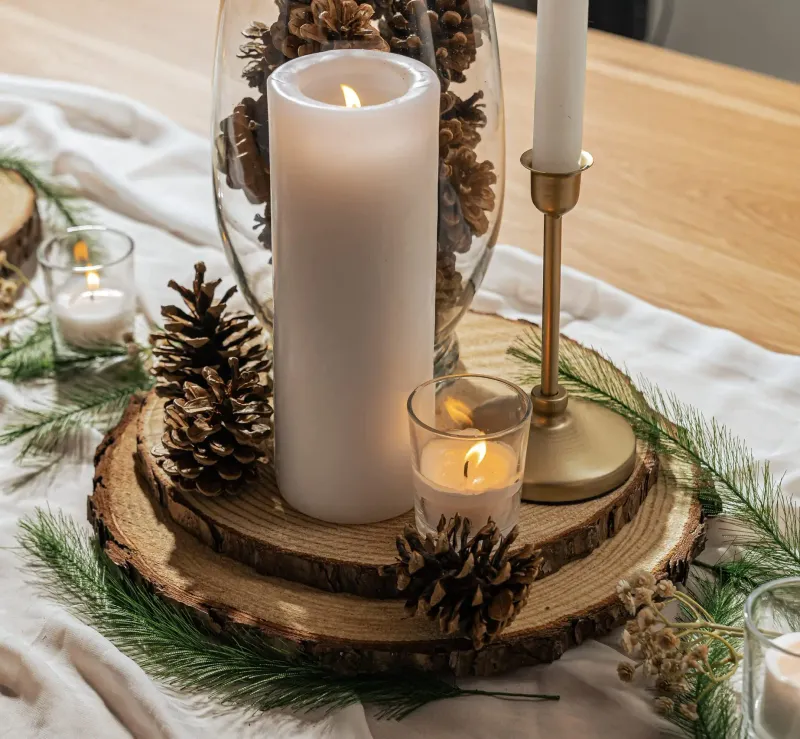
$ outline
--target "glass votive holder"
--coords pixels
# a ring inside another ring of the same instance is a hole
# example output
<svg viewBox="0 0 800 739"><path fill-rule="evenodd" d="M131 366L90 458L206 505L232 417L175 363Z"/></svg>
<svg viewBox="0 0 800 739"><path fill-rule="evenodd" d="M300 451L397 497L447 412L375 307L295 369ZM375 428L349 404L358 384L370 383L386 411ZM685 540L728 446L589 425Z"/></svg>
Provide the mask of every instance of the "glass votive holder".
<svg viewBox="0 0 800 739"><path fill-rule="evenodd" d="M748 598L745 605L745 635L743 677L743 710L749 736L761 739L795 739L800 736L800 578L787 578L768 583L755 590Z"/></svg>
<svg viewBox="0 0 800 739"><path fill-rule="evenodd" d="M518 386L505 380L488 376L464 374L441 377L422 384L410 396L408 401L415 494L415 515L417 530L423 535L434 533L442 515L449 521L456 514L470 519L474 532L492 519L504 535L518 523L522 483L532 407L530 396Z"/></svg>
<svg viewBox="0 0 800 739"><path fill-rule="evenodd" d="M81 226L71 228L41 245L37 253L37 259L43 270L47 294L51 309L51 321L57 351L84 350L123 342L124 335L133 331L136 307L136 295L134 275L134 243L130 237L119 231L101 226Z"/></svg>

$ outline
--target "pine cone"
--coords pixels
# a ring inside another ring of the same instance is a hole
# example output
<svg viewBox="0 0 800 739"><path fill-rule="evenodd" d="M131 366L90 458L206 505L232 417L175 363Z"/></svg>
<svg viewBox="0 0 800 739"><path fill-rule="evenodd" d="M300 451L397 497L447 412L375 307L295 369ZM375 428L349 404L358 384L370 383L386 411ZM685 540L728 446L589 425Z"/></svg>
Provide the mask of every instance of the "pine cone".
<svg viewBox="0 0 800 739"><path fill-rule="evenodd" d="M483 91L478 91L465 100L463 100L453 92L449 91L441 94L440 113L442 122L459 121L463 129L471 131L470 136L478 136L473 147L480 141L480 134L479 130L487 125L487 117L484 111L485 104L478 102L483 99L484 95Z"/></svg>
<svg viewBox="0 0 800 739"><path fill-rule="evenodd" d="M265 206L264 215L256 214L253 229L254 231L258 231L257 239L263 246L266 250L271 251L271 212L269 201Z"/></svg>
<svg viewBox="0 0 800 739"><path fill-rule="evenodd" d="M310 8L312 15L296 28L298 22L294 18L290 23L289 30L313 45L313 51L337 49L347 49L356 48L389 52L389 45L381 36L379 31L371 22L374 12L373 6L367 2L359 4L354 0L312 0Z"/></svg>
<svg viewBox="0 0 800 739"><path fill-rule="evenodd" d="M248 41L240 46L240 52L238 58L248 60L243 70L242 75L251 87L257 88L262 94L266 94L266 79L276 68L286 61L287 57L281 50L281 44L275 42L275 27L285 26L285 20L269 26L255 20L242 34Z"/></svg>
<svg viewBox="0 0 800 739"><path fill-rule="evenodd" d="M476 58L476 51L482 42L481 32L485 24L485 17L474 12L482 4L466 0L393 0L380 26L382 35L389 43L391 51L422 60L423 48L427 39L432 38L437 66L444 90L452 82L460 83L466 80L464 72Z"/></svg>
<svg viewBox="0 0 800 739"><path fill-rule="evenodd" d="M249 202L256 204L264 204L270 202L269 141L268 112L266 95L262 95L257 101L247 97L236 105L232 114L220 123L220 133L216 141L219 170L226 174L227 185L232 188L243 190Z"/></svg>
<svg viewBox="0 0 800 739"><path fill-rule="evenodd" d="M183 492L198 492L209 497L234 493L243 482L253 478L257 471L257 465L267 460L267 446L271 431L272 409L269 402L270 385L261 384L257 373L248 371L240 372L238 359L231 357L228 361L230 379L226 383L214 368L207 367L202 370L203 385L187 382L184 386L184 396L175 400L165 408L165 429L161 444L152 450L162 468Z"/></svg>
<svg viewBox="0 0 800 739"><path fill-rule="evenodd" d="M157 359L152 372L157 377L156 392L160 397L183 398L185 382L202 383L204 369L211 368L218 371L224 381L231 379L228 363L229 357L236 357L243 371L255 373L268 371L270 364L265 347L256 341L262 330L256 325L251 326L252 315L239 312L225 314L227 302L238 289L233 287L214 303L214 293L221 280L204 283L206 267L202 261L195 265L195 277L191 291L170 279L169 286L181 295L188 311L175 306L162 306L161 315L166 319L163 332L152 335L153 353Z"/></svg>
<svg viewBox="0 0 800 739"><path fill-rule="evenodd" d="M538 575L542 559L530 544L512 553L508 550L519 534L516 526L506 537L502 537L492 519L470 540L470 521L456 515L448 525L443 515L438 525L436 539L430 534L423 540L414 527L406 526L403 535L397 537L398 561L394 567L398 589L406 595L406 614L411 615L422 613L438 623L443 634L460 633L470 637L476 651L491 642L507 627L526 604L530 585Z"/></svg>
<svg viewBox="0 0 800 739"><path fill-rule="evenodd" d="M463 215L475 235L484 235L488 230L489 224L487 214L495 208L495 196L491 186L498 182L493 163L489 161L478 162L476 152L466 145L455 149L451 148L444 161L444 173L457 194Z"/></svg>
<svg viewBox="0 0 800 739"><path fill-rule="evenodd" d="M439 202L437 232L437 246L439 254L467 253L471 247L472 233L470 227L465 218L460 197L450 178L450 172L447 167L444 160L440 160L438 195Z"/></svg>

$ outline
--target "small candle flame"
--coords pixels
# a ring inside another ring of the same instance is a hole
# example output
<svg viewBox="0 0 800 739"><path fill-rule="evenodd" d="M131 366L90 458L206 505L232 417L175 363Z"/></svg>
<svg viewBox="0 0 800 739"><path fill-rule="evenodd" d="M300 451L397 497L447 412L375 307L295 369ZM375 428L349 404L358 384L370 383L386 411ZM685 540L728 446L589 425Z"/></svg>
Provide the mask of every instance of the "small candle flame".
<svg viewBox="0 0 800 739"><path fill-rule="evenodd" d="M486 456L487 450L487 445L485 441L480 441L473 445L465 455L464 476L468 477L470 463L472 462L474 466L480 464Z"/></svg>
<svg viewBox="0 0 800 739"><path fill-rule="evenodd" d="M444 406L445 410L452 420L464 428L472 426L472 420L471 409L462 401L453 397L449 397L444 400Z"/></svg>
<svg viewBox="0 0 800 739"><path fill-rule="evenodd" d="M88 246L85 241L79 240L74 244L73 251L74 260L77 262L87 263L89 259L89 255Z"/></svg>
<svg viewBox="0 0 800 739"><path fill-rule="evenodd" d="M86 273L86 281L88 290L93 291L98 289L100 285L100 281L99 274L94 271L90 271Z"/></svg>
<svg viewBox="0 0 800 739"><path fill-rule="evenodd" d="M341 84L340 87L344 97L346 107L351 108L361 108L361 103L360 98L353 88L347 85Z"/></svg>

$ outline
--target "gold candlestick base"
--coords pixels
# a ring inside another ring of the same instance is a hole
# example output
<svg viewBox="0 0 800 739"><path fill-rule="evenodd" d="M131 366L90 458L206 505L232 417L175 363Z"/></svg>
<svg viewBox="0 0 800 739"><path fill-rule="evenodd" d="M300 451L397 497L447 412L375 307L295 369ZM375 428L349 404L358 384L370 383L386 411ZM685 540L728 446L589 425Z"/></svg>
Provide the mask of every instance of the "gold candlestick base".
<svg viewBox="0 0 800 739"><path fill-rule="evenodd" d="M544 214L543 297L542 326L542 382L532 390L533 410L522 493L523 500L544 503L567 503L585 500L607 493L623 484L633 471L636 458L636 440L630 425L620 416L596 404L569 397L558 381L562 216L574 208L579 198L581 174L593 164L591 154L583 152L578 170L567 173L548 173L534 170L531 150L522 155L521 162L531 173L531 195L535 206Z"/></svg>
<svg viewBox="0 0 800 739"><path fill-rule="evenodd" d="M565 411L555 416L533 414L528 445L522 494L523 500L544 503L564 503L580 501L602 495L621 486L633 472L636 458L635 437L629 424L620 416L597 404L571 397Z"/></svg>

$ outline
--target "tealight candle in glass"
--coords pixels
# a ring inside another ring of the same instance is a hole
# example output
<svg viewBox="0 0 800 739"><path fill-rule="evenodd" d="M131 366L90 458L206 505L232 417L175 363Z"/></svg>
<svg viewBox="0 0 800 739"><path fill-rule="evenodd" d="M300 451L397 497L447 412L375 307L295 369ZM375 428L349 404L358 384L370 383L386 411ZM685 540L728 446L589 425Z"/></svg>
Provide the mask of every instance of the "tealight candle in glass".
<svg viewBox="0 0 800 739"><path fill-rule="evenodd" d="M518 523L521 490L531 413L531 397L517 385L502 379L481 375L454 375L435 379L421 385L409 396L408 409L410 422L415 493L415 514L417 530L423 535L434 532L442 515L448 520L456 514L470 519L475 530L492 518L504 535Z"/></svg>
<svg viewBox="0 0 800 739"><path fill-rule="evenodd" d="M72 228L43 244L37 252L38 261L43 269L47 293L51 308L51 319L56 346L59 351L80 350L122 342L124 335L133 331L136 306L133 253L134 245L131 238L119 231L101 226L82 226Z"/></svg>
<svg viewBox="0 0 800 739"><path fill-rule="evenodd" d="M755 590L748 598L745 605L745 643L743 677L743 709L750 737L761 739L795 739L800 736L800 578L788 578L767 583Z"/></svg>

